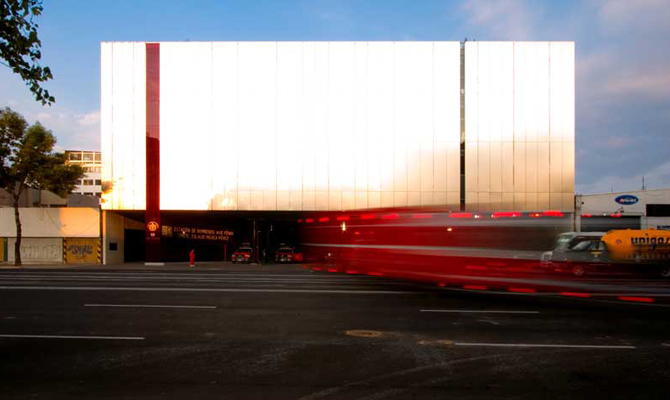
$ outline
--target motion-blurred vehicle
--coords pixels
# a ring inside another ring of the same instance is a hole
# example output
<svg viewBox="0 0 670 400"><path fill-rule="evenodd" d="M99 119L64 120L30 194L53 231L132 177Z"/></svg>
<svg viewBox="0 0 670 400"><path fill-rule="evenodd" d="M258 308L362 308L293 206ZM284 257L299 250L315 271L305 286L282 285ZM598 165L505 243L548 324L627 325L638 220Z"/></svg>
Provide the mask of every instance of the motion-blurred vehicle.
<svg viewBox="0 0 670 400"><path fill-rule="evenodd" d="M653 229L641 230L612 230L605 233L601 232L571 232L560 235L556 243L554 250L543 253L541 261L542 266L561 272L569 272L578 277L582 276L589 272L609 272L613 273L626 272L659 274L663 277L670 278L670 231L661 231Z"/></svg>
<svg viewBox="0 0 670 400"><path fill-rule="evenodd" d="M578 277L585 275L586 271L586 265L596 261L594 255L591 251L601 240L605 232L567 232L558 236L553 250L544 252L541 257L541 266L552 269L558 272L569 272Z"/></svg>
<svg viewBox="0 0 670 400"><path fill-rule="evenodd" d="M253 252L253 250L251 246L247 244L244 244L236 250L232 255L231 259L233 263L251 263Z"/></svg>
<svg viewBox="0 0 670 400"><path fill-rule="evenodd" d="M275 256L275 262L280 263L287 263L300 262L304 259L301 253L297 252L293 246L281 244L277 250Z"/></svg>

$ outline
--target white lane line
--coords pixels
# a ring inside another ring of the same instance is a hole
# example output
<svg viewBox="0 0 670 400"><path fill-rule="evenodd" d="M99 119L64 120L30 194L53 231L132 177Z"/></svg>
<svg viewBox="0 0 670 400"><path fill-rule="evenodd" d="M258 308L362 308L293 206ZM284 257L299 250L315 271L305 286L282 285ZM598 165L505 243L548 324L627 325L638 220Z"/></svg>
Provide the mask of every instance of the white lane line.
<svg viewBox="0 0 670 400"><path fill-rule="evenodd" d="M456 309L450 310L428 309L421 309L420 312L448 313L485 313L508 314L539 314L539 311L525 311L503 310L460 310Z"/></svg>
<svg viewBox="0 0 670 400"><path fill-rule="evenodd" d="M454 342L454 346L468 346L491 347L515 347L538 348L578 348L601 349L636 349L636 346L598 345L574 345L552 344L540 344L494 343L480 343L458 342Z"/></svg>
<svg viewBox="0 0 670 400"><path fill-rule="evenodd" d="M335 294L417 294L421 292L407 291L366 290L330 290L326 289L322 290L316 289L312 290L308 289L265 289L243 288L234 289L232 288L184 288L140 287L101 287L79 286L0 286L0 290L35 290L88 291L142 291L146 292L151 291L160 292L158 291L173 292L247 292L270 293L312 293Z"/></svg>
<svg viewBox="0 0 670 400"><path fill-rule="evenodd" d="M83 336L61 335L32 335L10 334L0 334L0 338L33 338L56 339L76 339L99 340L145 340L145 337L135 337L113 336Z"/></svg>
<svg viewBox="0 0 670 400"><path fill-rule="evenodd" d="M84 304L85 307L111 307L134 308L166 308L189 309L214 309L218 307L214 306L200 306L178 305L157 305L135 304Z"/></svg>

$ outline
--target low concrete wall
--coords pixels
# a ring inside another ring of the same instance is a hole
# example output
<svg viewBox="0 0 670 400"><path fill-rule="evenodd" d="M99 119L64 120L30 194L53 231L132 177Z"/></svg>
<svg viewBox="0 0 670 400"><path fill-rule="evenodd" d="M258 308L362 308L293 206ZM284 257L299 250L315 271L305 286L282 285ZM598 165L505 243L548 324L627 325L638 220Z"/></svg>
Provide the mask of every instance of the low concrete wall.
<svg viewBox="0 0 670 400"><path fill-rule="evenodd" d="M65 260L66 264L98 264L101 262L100 239L96 238L65 238L63 244L63 249L65 253Z"/></svg>
<svg viewBox="0 0 670 400"><path fill-rule="evenodd" d="M91 238L100 236L100 229L99 210L95 208L19 208L22 230L22 237L46 238L51 237L64 237ZM16 237L16 228L13 208L0 208L0 237Z"/></svg>
<svg viewBox="0 0 670 400"><path fill-rule="evenodd" d="M25 264L63 264L63 238L22 238L21 245L21 250L22 262ZM8 243L8 263L13 264L15 259L15 246L16 238L9 238Z"/></svg>

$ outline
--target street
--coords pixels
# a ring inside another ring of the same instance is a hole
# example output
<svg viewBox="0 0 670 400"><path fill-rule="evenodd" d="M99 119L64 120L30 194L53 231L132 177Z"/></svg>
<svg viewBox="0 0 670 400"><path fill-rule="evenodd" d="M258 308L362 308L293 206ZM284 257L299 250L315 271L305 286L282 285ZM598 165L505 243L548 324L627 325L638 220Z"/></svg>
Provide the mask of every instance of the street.
<svg viewBox="0 0 670 400"><path fill-rule="evenodd" d="M112 399L215 398L240 399L384 399L492 398L509 397L542 398L667 398L670 376L670 308L589 300L500 295L444 290L374 277L313 272L296 265L281 266L229 265L224 268L115 269L0 269L0 390L3 399L78 398Z"/></svg>

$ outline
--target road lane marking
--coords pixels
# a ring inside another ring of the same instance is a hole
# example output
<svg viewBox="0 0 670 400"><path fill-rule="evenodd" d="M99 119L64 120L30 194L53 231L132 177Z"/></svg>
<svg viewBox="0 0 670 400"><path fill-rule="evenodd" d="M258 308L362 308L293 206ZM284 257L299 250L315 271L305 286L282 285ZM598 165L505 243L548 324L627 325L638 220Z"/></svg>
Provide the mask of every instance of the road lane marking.
<svg viewBox="0 0 670 400"><path fill-rule="evenodd" d="M454 346L468 346L491 347L515 347L538 348L577 348L600 349L636 349L636 346L616 345L576 345L554 344L534 344L512 343L488 343L466 342L454 342Z"/></svg>
<svg viewBox="0 0 670 400"><path fill-rule="evenodd" d="M450 310L428 309L421 309L420 312L448 313L486 313L509 314L539 314L539 311L525 311L503 310L462 310L454 309Z"/></svg>
<svg viewBox="0 0 670 400"><path fill-rule="evenodd" d="M145 337L135 337L113 336L84 336L62 335L32 335L10 334L0 334L0 338L33 338L56 339L76 339L99 340L145 340Z"/></svg>
<svg viewBox="0 0 670 400"><path fill-rule="evenodd" d="M218 307L214 306L201 306L179 305L157 305L135 304L84 304L85 307L111 307L134 308L167 308L190 309L214 309Z"/></svg>
<svg viewBox="0 0 670 400"><path fill-rule="evenodd" d="M327 289L323 290L315 289L280 289L230 288L176 288L146 287L101 287L79 286L0 286L0 290L58 290L65 291L69 290L76 291L142 291L146 292L151 291L180 292L178 291L189 292L247 292L270 293L312 293L335 294L411 294L416 295L422 292L408 291L367 290L331 290Z"/></svg>

